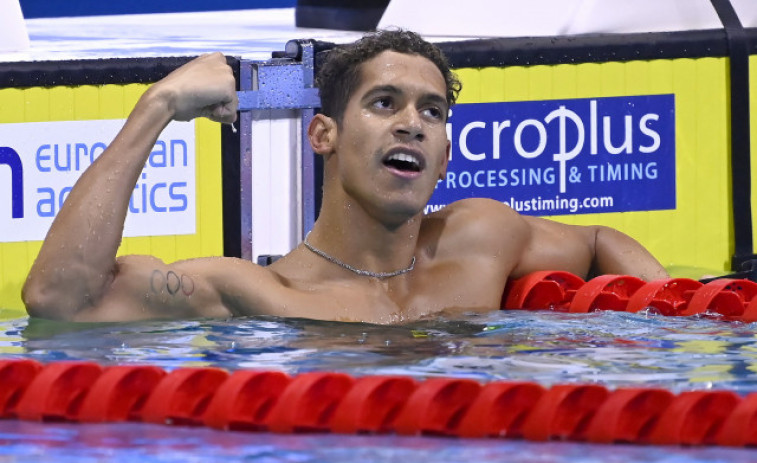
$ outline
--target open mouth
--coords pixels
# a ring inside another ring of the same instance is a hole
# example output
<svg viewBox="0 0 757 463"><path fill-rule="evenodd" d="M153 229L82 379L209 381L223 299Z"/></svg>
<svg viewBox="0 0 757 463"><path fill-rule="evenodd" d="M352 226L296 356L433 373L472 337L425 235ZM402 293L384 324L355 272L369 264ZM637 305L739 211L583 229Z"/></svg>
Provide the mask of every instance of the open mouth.
<svg viewBox="0 0 757 463"><path fill-rule="evenodd" d="M384 165L401 172L420 172L423 168L421 160L415 155L411 153L401 152L395 152L390 155L383 161Z"/></svg>

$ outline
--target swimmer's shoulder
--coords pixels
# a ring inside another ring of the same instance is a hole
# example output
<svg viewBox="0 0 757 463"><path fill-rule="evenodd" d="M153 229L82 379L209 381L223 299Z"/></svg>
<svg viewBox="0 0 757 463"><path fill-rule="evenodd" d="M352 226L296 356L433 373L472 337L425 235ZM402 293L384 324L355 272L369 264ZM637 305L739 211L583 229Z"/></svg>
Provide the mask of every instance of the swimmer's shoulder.
<svg viewBox="0 0 757 463"><path fill-rule="evenodd" d="M286 287L285 283L279 273L272 266L261 266L247 259L232 257L204 257L178 262L173 265L179 270L200 277L202 281L215 291L225 307L235 316L244 315L270 315Z"/></svg>
<svg viewBox="0 0 757 463"><path fill-rule="evenodd" d="M488 221L494 221L522 219L520 215L508 205L499 201L487 198L466 198L452 203L434 212L424 216L424 220L452 220L469 221L473 219Z"/></svg>
<svg viewBox="0 0 757 463"><path fill-rule="evenodd" d="M437 236L456 243L465 243L468 247L478 245L484 248L500 246L503 236L507 235L509 240L520 242L528 235L528 225L522 216L507 205L501 202L485 198L469 198L457 201L433 213L424 216L421 234L428 236Z"/></svg>
<svg viewBox="0 0 757 463"><path fill-rule="evenodd" d="M266 271L270 273L270 278L272 278L278 286L287 289L297 289L304 285L306 286L319 280L314 277L312 261L308 259L311 255L303 252L303 246L300 245L288 253L280 257L268 266L262 267Z"/></svg>

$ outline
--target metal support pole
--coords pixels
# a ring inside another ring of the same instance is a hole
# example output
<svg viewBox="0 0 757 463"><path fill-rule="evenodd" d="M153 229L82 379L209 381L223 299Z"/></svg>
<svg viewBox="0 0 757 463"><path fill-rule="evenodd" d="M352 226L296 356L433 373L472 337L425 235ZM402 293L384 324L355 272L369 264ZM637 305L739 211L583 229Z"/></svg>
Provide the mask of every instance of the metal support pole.
<svg viewBox="0 0 757 463"><path fill-rule="evenodd" d="M252 256L252 151L252 113L248 111L240 111L239 123L240 128L240 205L241 231L240 235L241 243L241 258L251 260ZM240 92L251 91L253 88L252 61L241 61L240 66Z"/></svg>
<svg viewBox="0 0 757 463"><path fill-rule="evenodd" d="M275 58L265 61L242 61L240 72L240 89L238 93L241 131L240 136L240 159L241 257L247 259L253 259L252 240L252 170L252 111L278 109L295 109L300 111L302 126L302 170L301 174L302 228L301 233L311 229L315 220L317 208L316 191L318 182L314 155L307 140L307 127L320 104L320 99L314 81L314 47L311 41L291 41L287 44L284 58Z"/></svg>

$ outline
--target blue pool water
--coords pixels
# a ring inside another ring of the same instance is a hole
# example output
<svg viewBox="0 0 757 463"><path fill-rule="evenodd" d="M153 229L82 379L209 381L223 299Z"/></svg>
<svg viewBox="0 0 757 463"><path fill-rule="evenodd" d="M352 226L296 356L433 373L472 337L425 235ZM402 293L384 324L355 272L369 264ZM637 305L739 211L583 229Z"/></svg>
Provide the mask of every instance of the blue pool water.
<svg viewBox="0 0 757 463"><path fill-rule="evenodd" d="M231 370L246 368L281 370L291 374L313 371L340 371L356 376L371 374L405 374L421 379L438 376L471 378L483 382L502 379L534 381L547 386L560 383L597 383L612 388L624 386L661 386L677 393L685 390L726 389L742 394L757 392L757 324L743 324L706 319L661 317L656 315L601 312L586 314L565 314L549 312L498 311L485 314L470 314L397 326L382 326L270 318L114 324L65 324L19 318L0 322L0 354L4 358L31 358L44 362L64 360L92 360L102 364L152 364L168 370L192 366L215 366ZM135 424L83 425L0 421L0 461L130 461L303 461L407 461L421 456L434 458L435 462L472 461L660 462L755 461L757 453L749 449L664 447L562 443L535 443L522 441L419 438L392 436L288 435L224 432L202 429Z"/></svg>
<svg viewBox="0 0 757 463"><path fill-rule="evenodd" d="M327 435L281 435L215 431L207 429L174 427L146 424L111 424L105 425L43 424L24 422L0 422L0 462L34 462L86 463L93 462L220 462L243 461L247 462L328 463L388 462L411 463L426 461L436 463L491 462L543 463L552 462L595 463L753 463L757 457L756 450L711 447L707 448L664 447L621 445L593 445L558 442L536 443L524 441L483 439L461 439L418 437Z"/></svg>

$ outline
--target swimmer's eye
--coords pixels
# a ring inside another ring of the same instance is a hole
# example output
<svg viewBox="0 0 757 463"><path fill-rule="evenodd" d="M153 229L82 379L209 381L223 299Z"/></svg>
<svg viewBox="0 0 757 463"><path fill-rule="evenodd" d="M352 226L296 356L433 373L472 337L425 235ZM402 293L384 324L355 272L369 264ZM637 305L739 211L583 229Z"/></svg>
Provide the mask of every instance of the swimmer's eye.
<svg viewBox="0 0 757 463"><path fill-rule="evenodd" d="M444 114L442 110L440 108L436 107L428 107L422 111L423 114L432 119L437 120L441 120L444 118Z"/></svg>
<svg viewBox="0 0 757 463"><path fill-rule="evenodd" d="M385 97L380 97L374 100L372 104L373 107L377 109L390 109L393 107L393 103L392 98L391 98L387 96L383 96Z"/></svg>

